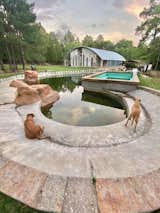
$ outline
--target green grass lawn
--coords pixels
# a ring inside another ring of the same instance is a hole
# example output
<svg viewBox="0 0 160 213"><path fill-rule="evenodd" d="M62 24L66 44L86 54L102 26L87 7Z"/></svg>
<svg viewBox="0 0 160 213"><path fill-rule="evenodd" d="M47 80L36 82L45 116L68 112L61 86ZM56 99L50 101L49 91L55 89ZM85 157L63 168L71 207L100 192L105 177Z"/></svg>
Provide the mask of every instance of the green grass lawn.
<svg viewBox="0 0 160 213"><path fill-rule="evenodd" d="M38 211L28 207L25 205L1 193L0 194L0 213L43 213L40 211Z"/></svg>
<svg viewBox="0 0 160 213"><path fill-rule="evenodd" d="M39 72L43 71L47 71L45 70L50 71L67 71L82 70L88 70L93 69L95 68L87 67L67 67L60 65L37 65L36 67L37 71L41 71Z"/></svg>
<svg viewBox="0 0 160 213"><path fill-rule="evenodd" d="M160 78L155 78L146 76L145 78L143 75L140 75L139 77L140 81L140 85L143 86L149 87L155 89L160 90Z"/></svg>
<svg viewBox="0 0 160 213"><path fill-rule="evenodd" d="M62 65L35 65L35 67L38 72L49 71L54 71L52 72L61 71L72 71L76 70L74 71L83 70L89 70L94 69L96 68L86 67L66 67ZM5 69L5 71L0 70L0 78L5 78L15 75L16 73L11 72L9 69L9 65L4 65ZM23 73L22 68L22 66L20 65L18 65L18 69L17 74ZM26 70L30 70L31 68L31 66L30 65L26 65Z"/></svg>
<svg viewBox="0 0 160 213"><path fill-rule="evenodd" d="M42 71L62 71L67 70L65 71L70 70L82 70L93 69L95 68L87 67L72 67L68 66L68 67L61 65L51 65L47 64L49 65L34 65L34 67L35 67L37 71L41 72ZM0 73L11 73L10 68L9 70L9 65L7 64L4 65L5 70L3 71L4 70L0 70ZM22 65L18 65L18 68L19 72L23 72L22 67ZM27 69L25 70L31 70L31 65L27 64L25 68Z"/></svg>

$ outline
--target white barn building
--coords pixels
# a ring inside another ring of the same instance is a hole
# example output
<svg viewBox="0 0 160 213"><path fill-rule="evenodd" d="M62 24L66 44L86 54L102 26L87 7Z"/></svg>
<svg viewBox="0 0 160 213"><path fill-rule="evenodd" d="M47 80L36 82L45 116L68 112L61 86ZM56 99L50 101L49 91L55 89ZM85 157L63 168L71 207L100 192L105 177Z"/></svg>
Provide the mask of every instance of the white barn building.
<svg viewBox="0 0 160 213"><path fill-rule="evenodd" d="M70 54L70 65L73 67L105 67L105 66L109 67L114 66L118 66L122 64L122 62L126 61L124 57L121 55L113 51L110 51L101 49L86 47L78 47L74 49L73 49Z"/></svg>

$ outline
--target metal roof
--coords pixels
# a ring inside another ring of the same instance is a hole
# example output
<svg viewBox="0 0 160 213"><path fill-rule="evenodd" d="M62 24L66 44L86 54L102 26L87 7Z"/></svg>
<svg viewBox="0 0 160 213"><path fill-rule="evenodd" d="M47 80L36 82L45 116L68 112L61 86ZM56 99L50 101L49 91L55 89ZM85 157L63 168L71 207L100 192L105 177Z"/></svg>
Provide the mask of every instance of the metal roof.
<svg viewBox="0 0 160 213"><path fill-rule="evenodd" d="M103 60L108 60L106 61L110 60L121 61L126 61L126 60L123 56L116 52L112 51L105 50L101 49L86 47L83 47L89 49L94 52Z"/></svg>

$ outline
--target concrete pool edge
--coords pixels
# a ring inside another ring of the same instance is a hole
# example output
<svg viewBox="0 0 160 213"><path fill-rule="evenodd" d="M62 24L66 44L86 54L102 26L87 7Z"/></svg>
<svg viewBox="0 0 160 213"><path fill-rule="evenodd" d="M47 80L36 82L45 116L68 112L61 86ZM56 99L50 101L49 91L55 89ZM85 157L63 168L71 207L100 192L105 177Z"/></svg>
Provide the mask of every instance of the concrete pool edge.
<svg viewBox="0 0 160 213"><path fill-rule="evenodd" d="M83 77L81 83L82 81L82 85L86 91L99 91L103 92L105 90L112 90L121 92L125 92L126 93L130 91L134 90L138 88L140 82L138 77L137 73L133 73L133 78L130 80L111 79L99 79L93 78L96 76L100 74L103 74L108 72L104 71L102 72L101 72L94 74ZM112 72L115 73L122 73L122 72ZM124 72L123 73L127 73L128 72ZM129 73L131 73L130 71Z"/></svg>
<svg viewBox="0 0 160 213"><path fill-rule="evenodd" d="M141 136L147 132L145 131L149 131L150 127L149 123L151 123L149 117L143 109L139 124L139 129L135 135L132 128L126 129L124 126L126 119L122 121L113 124L100 126L76 126L64 124L53 120L46 117L41 111L41 104L42 103L38 102L34 104L18 107L17 110L22 117L22 119L25 119L26 114L30 112L34 113L36 117L37 122L41 125L45 127L45 134L50 137L51 137L51 141L60 145L66 146L72 148L77 148L75 147L84 148L97 148L117 146L134 141L137 138ZM109 92L112 95L122 99L127 109L128 113L131 111L131 107L133 103L132 98L124 94ZM112 138L108 137L112 131ZM119 142L115 142L116 137L118 139ZM132 135L132 140L130 139L130 135ZM101 137L101 140L98 140L98 137ZM111 130L115 129L115 131ZM125 137L122 136L125 135Z"/></svg>
<svg viewBox="0 0 160 213"><path fill-rule="evenodd" d="M107 79L105 80L111 81L115 81L124 82L122 81L128 82L128 81L133 83L136 82L134 83L139 83L140 81L138 77L137 72L132 72L132 70L130 71L112 71L107 70L103 71L100 71L96 73L93 73L89 75L83 77L82 79L86 79L95 80L93 79L98 80L95 78L92 78L98 76L102 74L109 73L115 73L120 74L118 73L122 74L121 73L123 74L128 73L132 73L132 79L128 80L123 79L125 80L118 79L113 80L111 79ZM106 79L97 79L99 80L103 80L102 81Z"/></svg>

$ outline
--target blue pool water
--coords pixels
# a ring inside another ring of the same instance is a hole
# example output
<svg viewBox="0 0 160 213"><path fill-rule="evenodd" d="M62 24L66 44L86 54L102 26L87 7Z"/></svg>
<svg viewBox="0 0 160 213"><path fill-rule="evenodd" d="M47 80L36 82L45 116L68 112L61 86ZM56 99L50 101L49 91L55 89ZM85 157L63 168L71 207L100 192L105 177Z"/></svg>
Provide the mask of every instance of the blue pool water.
<svg viewBox="0 0 160 213"><path fill-rule="evenodd" d="M110 79L125 80L131 80L133 76L133 73L131 72L125 72L127 73L123 72L105 72L107 73L103 73L95 76L94 78L99 79Z"/></svg>

